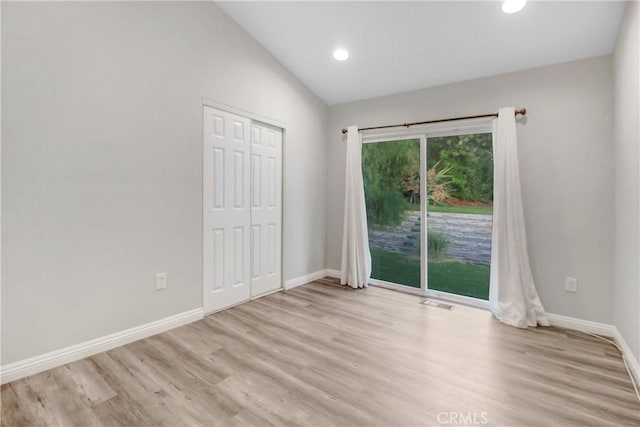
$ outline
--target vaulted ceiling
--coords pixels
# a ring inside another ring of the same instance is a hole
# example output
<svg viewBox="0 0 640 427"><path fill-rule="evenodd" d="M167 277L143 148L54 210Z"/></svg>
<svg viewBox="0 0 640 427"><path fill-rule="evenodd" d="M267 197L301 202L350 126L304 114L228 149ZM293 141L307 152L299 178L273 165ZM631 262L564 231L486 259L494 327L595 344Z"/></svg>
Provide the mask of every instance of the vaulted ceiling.
<svg viewBox="0 0 640 427"><path fill-rule="evenodd" d="M514 14L503 14L500 1L351 2L285 2L260 1L256 2L219 2L220 7L270 52L299 79L329 105L379 96L595 56L610 54L613 50L625 3L617 1L530 1L523 10ZM345 62L336 61L331 54L336 47L347 48L351 57Z"/></svg>

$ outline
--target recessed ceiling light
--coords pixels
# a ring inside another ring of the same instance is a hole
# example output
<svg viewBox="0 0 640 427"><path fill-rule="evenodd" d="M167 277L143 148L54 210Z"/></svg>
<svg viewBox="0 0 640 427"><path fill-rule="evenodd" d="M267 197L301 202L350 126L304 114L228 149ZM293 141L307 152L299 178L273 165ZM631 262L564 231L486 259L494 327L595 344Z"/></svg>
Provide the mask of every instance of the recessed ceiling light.
<svg viewBox="0 0 640 427"><path fill-rule="evenodd" d="M527 0L504 0L503 4L502 5L502 11L509 14L517 12L524 8L526 4Z"/></svg>
<svg viewBox="0 0 640 427"><path fill-rule="evenodd" d="M348 59L349 55L348 51L347 51L344 49L337 49L333 51L333 56L336 60L341 61Z"/></svg>

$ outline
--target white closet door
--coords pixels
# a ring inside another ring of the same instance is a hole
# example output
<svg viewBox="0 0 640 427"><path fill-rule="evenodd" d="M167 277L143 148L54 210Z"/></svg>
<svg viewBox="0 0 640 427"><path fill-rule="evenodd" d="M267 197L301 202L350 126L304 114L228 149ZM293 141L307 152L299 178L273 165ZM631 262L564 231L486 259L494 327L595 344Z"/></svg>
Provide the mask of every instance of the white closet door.
<svg viewBox="0 0 640 427"><path fill-rule="evenodd" d="M251 292L252 298L281 288L281 250L282 190L282 133L280 129L257 123L253 123L251 127Z"/></svg>
<svg viewBox="0 0 640 427"><path fill-rule="evenodd" d="M204 312L211 312L249 300L251 296L250 261L251 208L250 203L250 119L204 106L203 118L204 158L203 271L204 288L203 305Z"/></svg>

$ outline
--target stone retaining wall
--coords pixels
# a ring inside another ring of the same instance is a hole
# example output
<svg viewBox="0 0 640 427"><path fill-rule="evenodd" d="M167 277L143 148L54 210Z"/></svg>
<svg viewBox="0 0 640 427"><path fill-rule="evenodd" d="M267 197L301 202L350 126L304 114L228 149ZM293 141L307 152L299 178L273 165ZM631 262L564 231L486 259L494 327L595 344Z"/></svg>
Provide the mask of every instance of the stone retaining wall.
<svg viewBox="0 0 640 427"><path fill-rule="evenodd" d="M492 215L445 213L434 212L428 214L428 224L429 230L437 232L446 236L450 242L450 248L445 252L446 257L472 262L486 264L490 264ZM420 234L420 211L409 212L406 220L399 225L394 227L383 226L375 228L369 237L371 248L383 249L388 251L412 254L419 254L420 248L419 242Z"/></svg>

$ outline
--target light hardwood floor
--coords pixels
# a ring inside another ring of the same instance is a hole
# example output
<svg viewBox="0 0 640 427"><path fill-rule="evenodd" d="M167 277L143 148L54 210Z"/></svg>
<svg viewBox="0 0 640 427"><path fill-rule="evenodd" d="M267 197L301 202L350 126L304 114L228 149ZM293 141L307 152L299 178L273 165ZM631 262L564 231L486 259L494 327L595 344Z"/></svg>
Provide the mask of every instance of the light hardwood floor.
<svg viewBox="0 0 640 427"><path fill-rule="evenodd" d="M348 426L425 426L457 423L520 426L573 425L577 426L640 425L640 407L617 349L588 335L555 328L517 329L500 324L487 312L460 306L450 311L420 304L421 298L378 288L356 290L338 286L332 279L325 279L285 292L278 293L210 316L198 322L2 386L2 426L43 425L78 426L104 425L113 426L161 425L170 426L267 426L271 425Z"/></svg>

